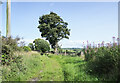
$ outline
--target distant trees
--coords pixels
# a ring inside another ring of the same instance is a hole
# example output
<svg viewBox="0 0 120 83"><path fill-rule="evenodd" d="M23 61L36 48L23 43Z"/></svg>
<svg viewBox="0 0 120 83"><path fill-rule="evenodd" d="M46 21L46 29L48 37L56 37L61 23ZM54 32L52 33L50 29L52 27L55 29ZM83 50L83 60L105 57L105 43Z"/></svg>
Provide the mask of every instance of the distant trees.
<svg viewBox="0 0 120 83"><path fill-rule="evenodd" d="M63 21L63 19L55 13L51 12L49 13L51 14L48 14L44 15L39 18L39 24L41 25L38 26L40 33L41 31L41 36L46 38L46 40L48 40L51 45L51 46L54 50L56 54L57 53L58 43L58 42L64 38L70 39L69 38L68 36L70 35L70 29L67 28L68 23Z"/></svg>
<svg viewBox="0 0 120 83"><path fill-rule="evenodd" d="M45 52L50 50L50 46L48 42L46 40L38 38L39 39L36 39L32 42L34 43L29 43L28 45L31 49L36 51L40 51L44 53L45 53Z"/></svg>
<svg viewBox="0 0 120 83"><path fill-rule="evenodd" d="M29 46L25 46L23 47L24 51L29 52L27 51L31 51L31 48Z"/></svg>
<svg viewBox="0 0 120 83"><path fill-rule="evenodd" d="M34 46L33 43L29 43L28 46L32 49L30 50L34 50Z"/></svg>

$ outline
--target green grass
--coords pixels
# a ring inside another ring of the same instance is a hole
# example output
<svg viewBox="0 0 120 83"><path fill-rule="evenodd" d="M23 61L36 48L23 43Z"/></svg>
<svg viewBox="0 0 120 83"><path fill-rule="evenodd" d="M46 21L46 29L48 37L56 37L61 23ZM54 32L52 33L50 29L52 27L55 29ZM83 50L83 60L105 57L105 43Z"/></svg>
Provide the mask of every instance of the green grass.
<svg viewBox="0 0 120 83"><path fill-rule="evenodd" d="M26 71L23 72L18 70L17 71L16 64L12 64L11 66L3 66L3 71L6 73L3 73L3 80L16 81L24 81L29 79L36 75L38 71L42 68L41 64L42 64L40 60L40 56L41 57L39 53L35 54L34 53L32 54L23 53L23 55L20 54L19 56L23 56L23 62L25 66L26 70ZM11 69L16 69L14 70L16 72L13 72L13 70ZM5 72L6 71L8 72Z"/></svg>
<svg viewBox="0 0 120 83"><path fill-rule="evenodd" d="M79 57L75 57L63 56L60 55L56 56L52 56L52 58L57 59L58 62L60 63L63 70L64 76L64 81L98 81L98 79L96 77L88 75L85 70L86 62Z"/></svg>
<svg viewBox="0 0 120 83"><path fill-rule="evenodd" d="M40 53L29 52L27 53L18 53L18 55L23 56L23 62L26 68L26 71L25 72L19 71L20 72L15 72L15 73L10 70L12 67L12 66L6 66L3 67L4 74L3 76L3 80L16 81L97 81L97 78L89 76L86 72L85 69L86 62L79 57L74 57L58 55L50 54L47 56L45 55L41 56ZM12 77L9 77L9 75L11 75L12 73ZM16 67L17 66L13 66L14 67Z"/></svg>

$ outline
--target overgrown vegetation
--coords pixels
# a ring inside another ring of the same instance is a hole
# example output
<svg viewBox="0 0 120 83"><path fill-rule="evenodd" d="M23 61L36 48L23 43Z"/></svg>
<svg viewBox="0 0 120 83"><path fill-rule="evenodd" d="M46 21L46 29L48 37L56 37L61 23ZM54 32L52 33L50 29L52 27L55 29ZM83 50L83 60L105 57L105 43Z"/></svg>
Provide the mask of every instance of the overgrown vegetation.
<svg viewBox="0 0 120 83"><path fill-rule="evenodd" d="M100 80L105 81L118 81L119 79L118 80L119 76L119 73L118 73L120 70L120 52L118 50L118 46L106 47L102 46L104 47L96 48L90 48L90 47L87 49L85 50L84 48L85 60L87 61L87 65L86 72L87 70L88 74L93 75L99 78Z"/></svg>
<svg viewBox="0 0 120 83"><path fill-rule="evenodd" d="M22 52L22 56L21 53L18 53L18 54L23 57L23 62L25 66L25 71L21 71L17 69L16 64L14 64L11 66L4 66L3 69L4 69L3 76L3 80L16 81L95 81L97 80L96 77L88 75L84 70L85 68L86 62L78 57L74 57L66 56L59 55L57 56L53 54L49 54L47 57L46 55L40 56L40 54L36 52L24 52L23 54Z"/></svg>
<svg viewBox="0 0 120 83"><path fill-rule="evenodd" d="M2 65L10 65L10 63L15 62L16 59L17 61L17 57L20 57L15 55L14 56L14 51L19 51L23 49L20 47L18 47L18 41L21 39L17 37L14 39L11 37L9 37L7 38L3 36L2 39Z"/></svg>

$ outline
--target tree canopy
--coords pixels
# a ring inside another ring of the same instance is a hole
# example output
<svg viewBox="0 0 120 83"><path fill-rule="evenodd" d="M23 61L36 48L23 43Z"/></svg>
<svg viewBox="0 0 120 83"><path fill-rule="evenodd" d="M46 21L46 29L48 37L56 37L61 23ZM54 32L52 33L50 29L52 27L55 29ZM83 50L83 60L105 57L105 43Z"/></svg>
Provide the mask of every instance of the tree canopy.
<svg viewBox="0 0 120 83"><path fill-rule="evenodd" d="M51 46L53 49L57 48L57 43L64 38L70 39L69 38L68 36L70 35L70 29L67 28L68 23L63 21L63 19L55 13L54 12L50 12L50 14L48 14L44 15L39 18L39 26L38 26L40 33L41 31L41 36L45 38L47 39L45 40L48 40L51 45Z"/></svg>
<svg viewBox="0 0 120 83"><path fill-rule="evenodd" d="M35 48L36 51L42 51L43 53L50 50L50 46L48 42L42 39L38 38L39 39L36 39L33 41Z"/></svg>

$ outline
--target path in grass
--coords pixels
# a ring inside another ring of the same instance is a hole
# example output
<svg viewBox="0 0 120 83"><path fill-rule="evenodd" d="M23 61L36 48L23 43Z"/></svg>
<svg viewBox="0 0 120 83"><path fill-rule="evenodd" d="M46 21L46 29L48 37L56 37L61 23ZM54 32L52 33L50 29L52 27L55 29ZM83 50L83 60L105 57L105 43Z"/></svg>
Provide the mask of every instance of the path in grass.
<svg viewBox="0 0 120 83"><path fill-rule="evenodd" d="M66 56L56 55L52 55L48 57L46 56L41 56L40 58L41 68L35 76L30 79L30 81L97 81L96 77L91 76L87 74L85 68L86 62L79 57L72 57Z"/></svg>
<svg viewBox="0 0 120 83"><path fill-rule="evenodd" d="M41 69L37 74L37 76L33 77L32 77L31 81L63 81L64 79L64 77L61 66L60 65L55 59L50 58L46 56L41 56L41 64L42 68Z"/></svg>

